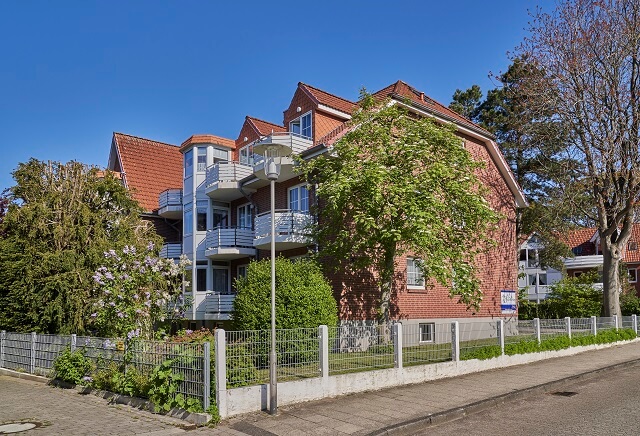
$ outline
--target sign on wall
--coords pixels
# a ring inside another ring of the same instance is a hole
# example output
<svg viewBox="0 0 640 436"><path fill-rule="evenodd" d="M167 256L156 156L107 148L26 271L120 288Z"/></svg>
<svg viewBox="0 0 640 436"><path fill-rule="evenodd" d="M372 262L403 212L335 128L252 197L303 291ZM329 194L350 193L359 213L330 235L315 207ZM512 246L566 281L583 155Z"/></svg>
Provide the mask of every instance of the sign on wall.
<svg viewBox="0 0 640 436"><path fill-rule="evenodd" d="M515 314L517 309L516 304L516 292L511 290L501 290L501 312L504 314Z"/></svg>

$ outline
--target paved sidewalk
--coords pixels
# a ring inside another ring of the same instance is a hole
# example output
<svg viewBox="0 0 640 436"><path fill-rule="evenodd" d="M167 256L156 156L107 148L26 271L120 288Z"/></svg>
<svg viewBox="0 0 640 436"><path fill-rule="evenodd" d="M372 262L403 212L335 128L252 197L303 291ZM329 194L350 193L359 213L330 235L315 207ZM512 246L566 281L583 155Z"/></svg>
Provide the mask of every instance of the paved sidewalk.
<svg viewBox="0 0 640 436"><path fill-rule="evenodd" d="M215 429L200 428L196 432L216 435L288 435L333 435L402 434L435 423L457 418L465 414L529 395L562 389L562 384L576 378L596 376L599 371L627 365L640 360L640 341L601 350L584 352L573 356L551 359L534 363L413 385L351 395L279 408L279 416L273 417L264 412L236 417L222 423Z"/></svg>

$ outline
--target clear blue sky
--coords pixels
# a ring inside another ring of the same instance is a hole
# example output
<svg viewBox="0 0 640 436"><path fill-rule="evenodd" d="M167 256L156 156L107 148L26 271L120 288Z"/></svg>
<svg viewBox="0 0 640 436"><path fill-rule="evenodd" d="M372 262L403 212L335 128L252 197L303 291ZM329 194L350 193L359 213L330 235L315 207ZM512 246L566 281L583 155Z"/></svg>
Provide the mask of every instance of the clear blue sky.
<svg viewBox="0 0 640 436"><path fill-rule="evenodd" d="M356 99L361 86L373 91L401 79L447 105L456 88L465 89L477 82L485 91L494 86L487 75L505 70L509 63L507 53L522 40L529 17L526 12L540 5L548 11L554 0L379 1L189 1L0 1L0 190L13 184L10 172L32 156L41 160L76 160L105 167L113 130L175 144L196 133L210 133L235 139L246 114L279 123L299 80L349 99Z"/></svg>

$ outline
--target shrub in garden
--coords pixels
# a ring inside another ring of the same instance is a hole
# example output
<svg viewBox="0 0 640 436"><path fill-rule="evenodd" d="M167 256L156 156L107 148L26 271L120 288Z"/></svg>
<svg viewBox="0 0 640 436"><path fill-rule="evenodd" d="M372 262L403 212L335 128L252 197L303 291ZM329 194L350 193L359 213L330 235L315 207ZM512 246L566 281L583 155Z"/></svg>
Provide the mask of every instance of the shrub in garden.
<svg viewBox="0 0 640 436"><path fill-rule="evenodd" d="M316 328L320 325L336 326L338 321L337 306L331 287L315 261L304 259L294 261L280 257L276 261L276 329L287 329ZM249 263L247 276L236 281L237 295L234 301L233 328L237 330L269 330L271 319L270 292L271 288L271 266L269 258L259 261ZM318 343L315 331L310 334L302 329L279 333L286 336L278 338L279 350L279 360L287 359L287 363L301 363L317 359ZM256 365L264 366L268 357L268 336L257 339L245 338L253 344L252 349L259 348Z"/></svg>
<svg viewBox="0 0 640 436"><path fill-rule="evenodd" d="M74 384L79 384L89 381L86 378L92 369L92 364L90 360L84 356L84 354L82 350L71 351L70 348L66 348L53 362L54 376L57 379Z"/></svg>
<svg viewBox="0 0 640 436"><path fill-rule="evenodd" d="M182 293L183 278L185 267L191 262L183 256L177 264L171 259L157 257L155 247L151 242L144 253L132 246L125 246L121 251L111 250L104 253L104 264L94 274L96 299L94 311L91 315L94 326L101 335L109 337L139 337L152 340L154 329L158 324L181 319L190 302L184 300Z"/></svg>

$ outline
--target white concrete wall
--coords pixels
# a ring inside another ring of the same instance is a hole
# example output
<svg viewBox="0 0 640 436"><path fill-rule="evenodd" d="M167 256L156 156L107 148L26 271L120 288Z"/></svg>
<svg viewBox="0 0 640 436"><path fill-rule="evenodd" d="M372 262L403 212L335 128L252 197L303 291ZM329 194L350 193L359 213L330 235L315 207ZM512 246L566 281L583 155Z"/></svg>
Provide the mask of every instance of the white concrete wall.
<svg viewBox="0 0 640 436"><path fill-rule="evenodd" d="M586 351L612 347L620 343L574 347L563 350L498 357L486 360L472 360L456 362L448 362L401 368L385 369L278 383L278 405L282 406L307 401L359 392L388 388L396 386L423 382L493 369L535 362L541 360L572 355ZM221 418L268 409L269 386L266 384L220 391L226 397L218 403L222 405L220 412ZM639 338L628 342L638 342Z"/></svg>

